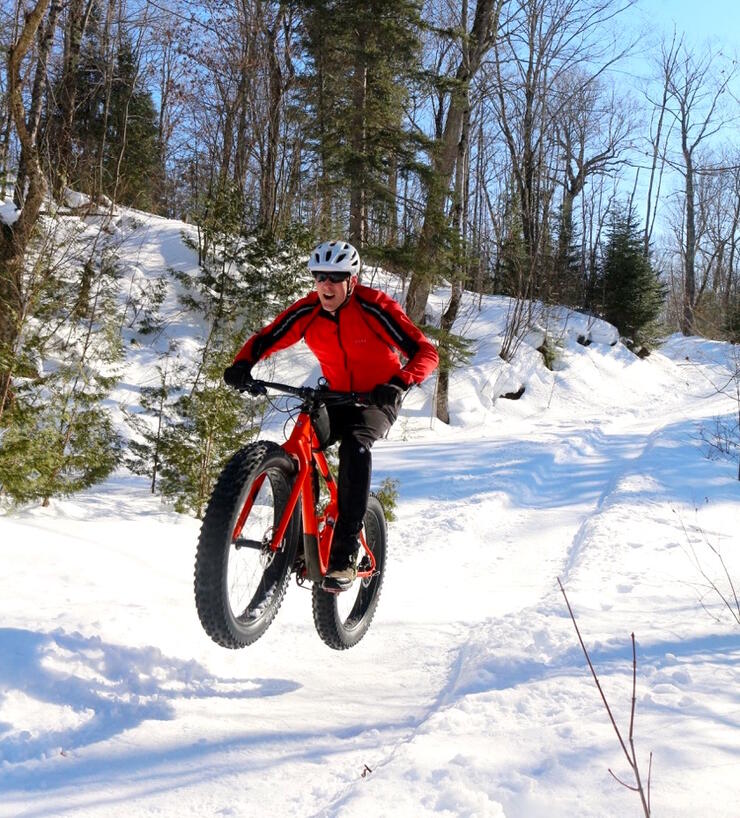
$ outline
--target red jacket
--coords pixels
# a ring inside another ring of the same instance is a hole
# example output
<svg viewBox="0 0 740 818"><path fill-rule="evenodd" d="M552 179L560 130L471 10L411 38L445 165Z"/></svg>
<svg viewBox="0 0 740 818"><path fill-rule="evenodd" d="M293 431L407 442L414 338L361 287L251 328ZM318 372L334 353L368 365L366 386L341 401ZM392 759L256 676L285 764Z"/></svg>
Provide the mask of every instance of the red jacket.
<svg viewBox="0 0 740 818"><path fill-rule="evenodd" d="M246 360L251 364L293 344L303 338L318 360L330 388L341 391L368 391L396 376L407 386L422 382L438 365L438 357L435 347L411 321L396 301L382 291L356 284L349 299L333 315L322 309L317 292L313 292L293 304L280 314L267 326L250 337L236 356L235 361ZM398 353L407 360L403 366Z"/></svg>

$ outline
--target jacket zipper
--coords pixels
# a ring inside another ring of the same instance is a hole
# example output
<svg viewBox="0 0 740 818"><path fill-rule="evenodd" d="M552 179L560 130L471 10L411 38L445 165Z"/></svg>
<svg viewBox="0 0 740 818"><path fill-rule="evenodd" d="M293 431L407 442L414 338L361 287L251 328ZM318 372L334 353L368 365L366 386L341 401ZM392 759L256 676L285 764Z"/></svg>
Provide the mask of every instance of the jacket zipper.
<svg viewBox="0 0 740 818"><path fill-rule="evenodd" d="M353 391L353 376L351 371L350 371L347 353L341 339L340 322L340 315L336 314L337 330L337 338L339 349L341 350L344 360L344 365L349 381L350 387L348 391Z"/></svg>

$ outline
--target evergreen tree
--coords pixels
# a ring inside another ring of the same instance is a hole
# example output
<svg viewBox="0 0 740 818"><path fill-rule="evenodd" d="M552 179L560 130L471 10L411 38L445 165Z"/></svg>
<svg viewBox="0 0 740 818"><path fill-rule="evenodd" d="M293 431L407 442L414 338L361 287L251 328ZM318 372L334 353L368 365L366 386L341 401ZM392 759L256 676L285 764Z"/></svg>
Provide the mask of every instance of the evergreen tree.
<svg viewBox="0 0 740 818"><path fill-rule="evenodd" d="M501 230L502 230L493 281L493 293L510 296L516 298L532 297L532 293L528 283L531 277L528 267L528 257L524 243L521 220L518 210L514 205L513 197L507 192L503 198L504 211Z"/></svg>
<svg viewBox="0 0 740 818"><path fill-rule="evenodd" d="M172 500L177 511L202 517L214 483L229 456L256 434L254 423L254 404L245 402L243 397L223 384L222 373L234 356L215 345L201 364L192 390L179 398L173 406L175 417L162 434L159 443L160 481L159 488L163 495Z"/></svg>
<svg viewBox="0 0 740 818"><path fill-rule="evenodd" d="M582 268L581 249L581 238L572 222L572 214L564 215L562 203L556 218L556 225L550 230L553 234L557 231L557 246L553 261L553 272L548 301L550 303L566 305L577 308L589 306L585 303L586 297L586 285Z"/></svg>
<svg viewBox="0 0 740 818"><path fill-rule="evenodd" d="M151 477L151 492L155 493L162 459L163 439L168 428L175 421L176 411L174 404L176 399L175 384L182 380L182 366L174 356L176 345L172 343L156 368L160 382L155 386L142 386L140 402L141 412L126 412L126 421L137 437L128 441L128 452L124 459L126 467L135 474Z"/></svg>
<svg viewBox="0 0 740 818"><path fill-rule="evenodd" d="M350 214L349 237L358 246L364 247L370 239L369 224L373 222L373 236L383 235L392 240L395 234L396 212L396 180L400 171L413 164L417 137L404 122L404 103L419 64L421 18L420 3L415 0L372 0L363 4L340 0L304 0L305 17L304 40L309 57L309 69L304 79L313 118L311 131L317 135L314 146L319 159L319 186L321 197L320 229L324 234L343 229L347 202ZM349 200L339 201L339 216L335 218L336 190L347 195Z"/></svg>
<svg viewBox="0 0 740 818"><path fill-rule="evenodd" d="M39 297L35 321L24 338L23 357L27 362L44 360L45 373L19 381L13 405L6 415L0 450L0 491L16 502L40 500L46 505L51 497L69 495L103 480L115 467L121 454L121 441L114 428L111 416L103 403L117 379L117 368L122 358L116 301L117 275L114 257L105 250L100 256L97 252L77 270L59 269L42 277L46 285ZM83 279L92 274L93 278L82 301Z"/></svg>
<svg viewBox="0 0 740 818"><path fill-rule="evenodd" d="M727 339L734 344L740 343L740 296L735 296L735 298L729 300L727 311L727 315L724 328L727 335Z"/></svg>
<svg viewBox="0 0 740 818"><path fill-rule="evenodd" d="M119 203L156 213L160 189L162 184L157 115L151 93L144 87L138 65L129 38L122 38L117 55L117 68L110 101L110 118L107 124L107 149L104 156L103 168L104 174L103 179L104 191Z"/></svg>
<svg viewBox="0 0 740 818"><path fill-rule="evenodd" d="M248 400L223 384L223 371L247 336L305 288L306 276L302 234L279 241L239 232L242 220L241 199L234 186L216 183L202 207L198 224L198 240L185 236L186 243L198 252L199 264L195 275L175 274L186 289L181 299L185 308L203 317L208 330L193 371L167 382L163 371L161 385L142 395L142 411L133 423L140 438L132 444L128 462L131 469L159 479L158 490L174 502L176 510L202 516L214 482L228 457L256 433L256 423L264 405Z"/></svg>
<svg viewBox="0 0 740 818"><path fill-rule="evenodd" d="M606 249L601 264L603 303L603 317L615 326L636 352L641 348L648 349L655 340L658 319L662 311L666 295L666 288L653 268L649 256L645 255L642 235L633 212L618 212L612 220Z"/></svg>
<svg viewBox="0 0 740 818"><path fill-rule="evenodd" d="M110 414L100 405L110 383L96 381L81 383L73 370L65 367L43 382L43 389L20 395L10 412L9 427L4 433L0 450L0 490L19 503L41 500L45 506L52 497L70 495L104 480L117 465L121 450L121 441L114 428Z"/></svg>
<svg viewBox="0 0 740 818"><path fill-rule="evenodd" d="M82 45L80 59L75 72L75 109L71 137L73 154L66 165L66 185L93 196L103 193L118 203L156 212L163 180L160 157L157 114L151 93L144 85L130 35L123 31L118 31L117 48L111 60L106 43L109 33L106 29L101 5L94 2Z"/></svg>
<svg viewBox="0 0 740 818"><path fill-rule="evenodd" d="M262 325L266 317L280 310L308 285L309 279L304 260L309 248L308 235L299 228L281 239L252 234L243 231L243 204L238 190L233 184L221 181L215 183L199 209L197 241L187 234L182 235L184 242L198 253L198 270L195 276L172 271L184 286L186 292L181 298L184 306L203 315L217 334L230 325L233 331L244 334Z"/></svg>

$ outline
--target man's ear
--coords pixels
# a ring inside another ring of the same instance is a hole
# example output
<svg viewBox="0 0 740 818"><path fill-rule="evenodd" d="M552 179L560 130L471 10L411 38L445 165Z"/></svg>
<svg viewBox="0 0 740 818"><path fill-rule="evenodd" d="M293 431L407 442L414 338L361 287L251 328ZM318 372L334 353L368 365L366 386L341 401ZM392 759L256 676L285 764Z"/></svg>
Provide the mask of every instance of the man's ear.
<svg viewBox="0 0 740 818"><path fill-rule="evenodd" d="M347 298L351 295L355 287L358 282L358 276L354 273L349 280L347 294Z"/></svg>

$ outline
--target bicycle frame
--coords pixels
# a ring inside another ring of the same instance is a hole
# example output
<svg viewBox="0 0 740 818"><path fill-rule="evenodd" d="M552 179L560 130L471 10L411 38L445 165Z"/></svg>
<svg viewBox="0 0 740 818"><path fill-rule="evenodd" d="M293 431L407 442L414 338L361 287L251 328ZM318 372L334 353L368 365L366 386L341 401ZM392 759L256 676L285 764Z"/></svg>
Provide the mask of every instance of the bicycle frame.
<svg viewBox="0 0 740 818"><path fill-rule="evenodd" d="M300 499L302 520L305 569L305 578L319 583L327 572L335 525L338 515L337 486L311 421L308 396L313 397L316 390L307 388L299 389L281 384L259 382L266 386L303 397L304 403L289 438L282 444L282 448L290 455L297 464L295 481L281 517L275 526L269 546L272 551L276 551L282 542L297 504ZM262 475L252 486L237 520L232 536L234 541L238 538L266 475ZM326 484L329 494L329 501L321 514L317 514L312 475L312 465ZM367 569L358 571L358 578L369 578L376 571L376 562L361 530L359 538L370 564Z"/></svg>

